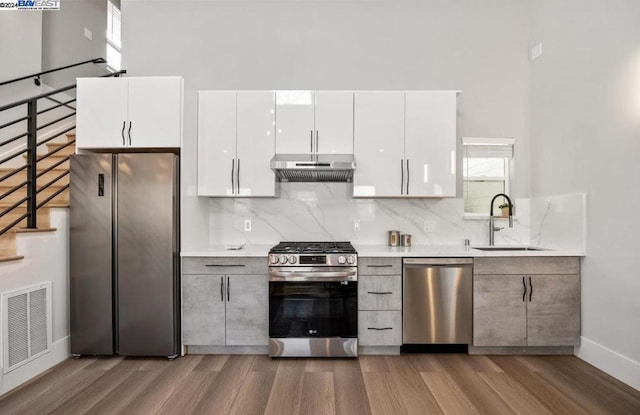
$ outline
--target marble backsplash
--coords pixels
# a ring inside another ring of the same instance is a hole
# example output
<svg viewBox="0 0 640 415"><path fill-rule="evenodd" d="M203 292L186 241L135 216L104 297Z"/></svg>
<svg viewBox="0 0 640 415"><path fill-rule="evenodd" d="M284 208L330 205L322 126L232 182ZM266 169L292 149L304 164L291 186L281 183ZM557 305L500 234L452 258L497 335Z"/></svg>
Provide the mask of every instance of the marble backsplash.
<svg viewBox="0 0 640 415"><path fill-rule="evenodd" d="M470 239L472 245L488 245L488 219L463 219L464 204L462 198L430 199L356 199L351 196L352 186L347 183L280 183L280 198L211 198L209 202L209 243L213 245L220 244L274 244L280 241L323 240L343 240L358 244L386 244L386 230L394 229L413 235L413 245L462 245L465 239ZM518 215L513 228L509 228L506 219L496 219L496 225L505 228L496 234L496 244L528 244L530 240L530 220L529 199L518 199L514 201ZM435 232L425 232L422 225L425 220L435 221ZM244 231L244 222L247 218L252 221L252 231ZM354 221L359 223L358 230L354 230Z"/></svg>
<svg viewBox="0 0 640 415"><path fill-rule="evenodd" d="M554 196L531 198L531 244L554 249L586 251L586 193L576 193Z"/></svg>

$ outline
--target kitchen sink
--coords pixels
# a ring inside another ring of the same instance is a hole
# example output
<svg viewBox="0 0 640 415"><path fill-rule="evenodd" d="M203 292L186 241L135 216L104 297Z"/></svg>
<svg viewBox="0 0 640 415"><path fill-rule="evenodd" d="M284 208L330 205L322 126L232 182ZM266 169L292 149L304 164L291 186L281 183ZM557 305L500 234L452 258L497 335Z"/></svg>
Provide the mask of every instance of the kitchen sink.
<svg viewBox="0 0 640 415"><path fill-rule="evenodd" d="M547 250L543 248L531 247L521 247L501 246L503 247L497 246L491 246L489 247L473 247L473 249L485 251L542 251Z"/></svg>

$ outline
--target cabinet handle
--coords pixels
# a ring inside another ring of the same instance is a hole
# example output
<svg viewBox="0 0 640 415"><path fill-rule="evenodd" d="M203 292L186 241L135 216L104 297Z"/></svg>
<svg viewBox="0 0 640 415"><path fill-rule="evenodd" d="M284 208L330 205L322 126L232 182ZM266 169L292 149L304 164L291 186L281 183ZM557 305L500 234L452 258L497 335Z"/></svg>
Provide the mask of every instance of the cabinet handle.
<svg viewBox="0 0 640 415"><path fill-rule="evenodd" d="M404 193L404 166L403 159L401 159L401 195L405 194Z"/></svg>
<svg viewBox="0 0 640 415"><path fill-rule="evenodd" d="M394 293L392 292L382 292L368 291L367 293L371 294L382 295L389 295Z"/></svg>
<svg viewBox="0 0 640 415"><path fill-rule="evenodd" d="M227 302L231 301L230 300L230 280L228 275L227 277Z"/></svg>
<svg viewBox="0 0 640 415"><path fill-rule="evenodd" d="M319 134L317 129L316 131L316 135L315 152L318 153L319 151Z"/></svg>
<svg viewBox="0 0 640 415"><path fill-rule="evenodd" d="M532 282L531 276L529 276L529 289L530 287L529 296L529 302L533 301L532 300L532 295L533 291Z"/></svg>
<svg viewBox="0 0 640 415"><path fill-rule="evenodd" d="M131 134L132 122L130 121L129 125L128 134L129 142L129 146L133 145L132 144Z"/></svg>
<svg viewBox="0 0 640 415"><path fill-rule="evenodd" d="M524 289L522 296L522 301L525 302L526 300L526 296L527 288L525 280L525 276L522 277Z"/></svg>
<svg viewBox="0 0 640 415"><path fill-rule="evenodd" d="M310 133L310 153L313 153L313 130L311 130Z"/></svg>
<svg viewBox="0 0 640 415"><path fill-rule="evenodd" d="M232 194L236 193L235 192L235 184L234 177L235 163L235 159L236 158L232 159L232 167L231 174L232 190Z"/></svg>
<svg viewBox="0 0 640 415"><path fill-rule="evenodd" d="M221 302L225 301L224 300L224 277L219 277L221 278L220 287Z"/></svg>
<svg viewBox="0 0 640 415"><path fill-rule="evenodd" d="M205 264L206 267L245 267L245 264Z"/></svg>
<svg viewBox="0 0 640 415"><path fill-rule="evenodd" d="M407 178L406 191L406 195L409 195L409 186L410 174L409 163L409 159L407 159L406 162Z"/></svg>
<svg viewBox="0 0 640 415"><path fill-rule="evenodd" d="M390 327L384 327L380 328L372 327L368 327L368 330L373 330L380 331L387 330L391 330L394 328Z"/></svg>
<svg viewBox="0 0 640 415"><path fill-rule="evenodd" d="M127 144L126 143L124 133L126 126L126 121L123 121L123 125L121 133L122 137L122 144L123 146Z"/></svg>
<svg viewBox="0 0 640 415"><path fill-rule="evenodd" d="M368 267L373 268L384 268L391 267L394 265L390 264L370 264L372 265L368 265Z"/></svg>
<svg viewBox="0 0 640 415"><path fill-rule="evenodd" d="M240 160L238 157L237 162L237 193L239 196L240 190Z"/></svg>

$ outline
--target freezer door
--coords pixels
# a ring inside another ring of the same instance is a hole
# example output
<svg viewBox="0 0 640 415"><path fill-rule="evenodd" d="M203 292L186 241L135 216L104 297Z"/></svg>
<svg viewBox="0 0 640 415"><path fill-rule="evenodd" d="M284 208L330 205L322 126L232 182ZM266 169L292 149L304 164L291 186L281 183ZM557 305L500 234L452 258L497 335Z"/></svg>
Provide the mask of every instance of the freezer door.
<svg viewBox="0 0 640 415"><path fill-rule="evenodd" d="M73 155L70 164L70 307L71 353L76 354L106 355L113 354L112 261L112 155Z"/></svg>
<svg viewBox="0 0 640 415"><path fill-rule="evenodd" d="M117 158L117 210L116 214L117 232L117 264L118 354L133 356L170 356L178 353L178 332L179 328L177 263L178 259L177 234L177 189L177 156L170 154L119 154Z"/></svg>

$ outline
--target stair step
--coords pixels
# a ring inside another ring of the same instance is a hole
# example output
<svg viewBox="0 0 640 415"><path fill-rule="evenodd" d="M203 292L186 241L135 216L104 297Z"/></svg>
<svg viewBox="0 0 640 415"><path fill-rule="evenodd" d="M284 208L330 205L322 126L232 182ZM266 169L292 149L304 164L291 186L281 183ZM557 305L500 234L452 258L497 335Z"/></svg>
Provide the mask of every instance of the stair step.
<svg viewBox="0 0 640 415"><path fill-rule="evenodd" d="M61 155L57 153L50 156L43 160L37 161L37 166L38 170L43 170L59 162L63 158L68 157L65 155ZM56 169L69 169L69 159L56 167ZM26 155L22 155L26 163L27 158Z"/></svg>
<svg viewBox="0 0 640 415"><path fill-rule="evenodd" d="M12 187L21 184L26 180L27 172L25 169L8 178L0 183L0 187ZM37 184L39 185L46 184L61 174L67 169L60 169L56 168L37 178ZM66 175L55 182L55 185L61 186L69 184L69 175ZM3 177L14 170L9 168L0 168L0 178Z"/></svg>
<svg viewBox="0 0 640 415"><path fill-rule="evenodd" d="M0 236L0 255L5 256L16 256L16 234L14 230L11 230L6 233Z"/></svg>
<svg viewBox="0 0 640 415"><path fill-rule="evenodd" d="M20 228L16 229L15 233L35 233L52 232L57 231L57 228L47 227L41 227L33 229L29 228Z"/></svg>
<svg viewBox="0 0 640 415"><path fill-rule="evenodd" d="M8 225L26 213L26 206L18 206L10 212L0 218L0 229ZM47 228L50 227L50 211L48 207L44 207L37 210L37 215L36 222L39 227L43 227ZM27 218L25 218L15 225L14 224L14 228L27 227ZM6 208L0 207L0 211L2 211Z"/></svg>
<svg viewBox="0 0 640 415"><path fill-rule="evenodd" d="M4 262L15 261L19 260L24 259L24 256L16 255L3 255L1 252L0 254L0 262Z"/></svg>
<svg viewBox="0 0 640 415"><path fill-rule="evenodd" d="M7 196L0 201L4 204L10 204L15 203L26 197L26 187L22 187L22 188ZM60 189L61 186L52 185L51 187L45 189L37 195L37 199L38 203L44 200L55 192ZM69 204L69 189L65 189L65 190L55 197L52 201L59 203ZM0 193L3 193L10 188L8 187L0 187Z"/></svg>
<svg viewBox="0 0 640 415"><path fill-rule="evenodd" d="M75 154L75 144L72 144L57 152L53 155L63 155L65 156ZM46 144L47 149L47 153L49 153L65 145L67 143L56 143L52 142Z"/></svg>

